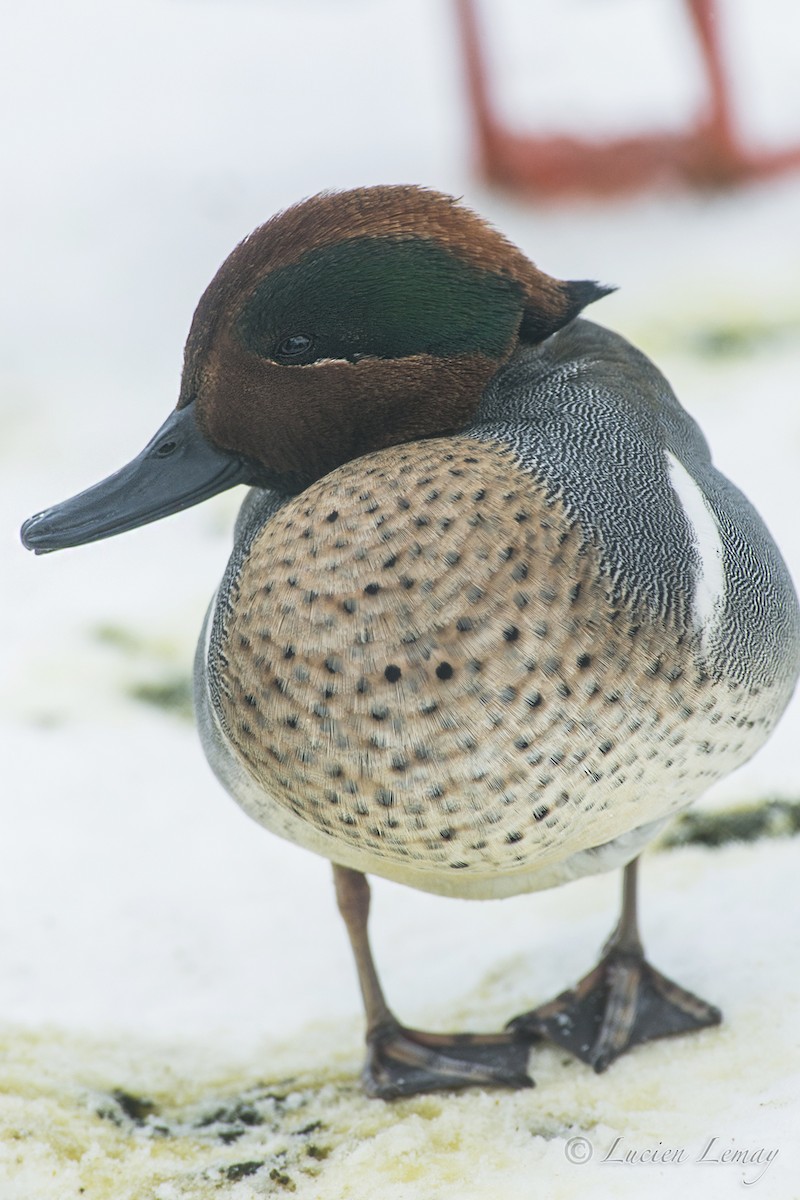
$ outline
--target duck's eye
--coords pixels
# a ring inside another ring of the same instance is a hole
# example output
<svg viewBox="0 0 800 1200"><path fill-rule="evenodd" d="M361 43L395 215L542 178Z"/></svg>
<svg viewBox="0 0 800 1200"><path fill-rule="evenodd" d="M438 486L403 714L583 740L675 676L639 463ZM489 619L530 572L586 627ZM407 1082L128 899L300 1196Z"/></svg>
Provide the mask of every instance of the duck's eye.
<svg viewBox="0 0 800 1200"><path fill-rule="evenodd" d="M279 345L277 349L276 356L282 359L289 361L295 360L307 355L311 350L313 346L313 340L310 336L303 334L296 334L285 338Z"/></svg>

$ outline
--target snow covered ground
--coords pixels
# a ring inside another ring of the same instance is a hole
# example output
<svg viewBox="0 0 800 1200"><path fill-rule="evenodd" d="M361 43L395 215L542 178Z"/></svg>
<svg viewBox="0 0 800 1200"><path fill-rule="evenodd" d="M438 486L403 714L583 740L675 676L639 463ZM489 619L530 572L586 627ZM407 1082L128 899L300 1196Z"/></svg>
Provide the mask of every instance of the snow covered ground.
<svg viewBox="0 0 800 1200"><path fill-rule="evenodd" d="M643 932L655 964L725 1010L726 1024L694 1038L640 1048L600 1078L550 1047L532 1053L536 1090L368 1102L357 1091L362 1021L352 965L325 863L261 832L225 797L206 767L184 708L193 641L228 552L234 495L108 542L37 560L18 546L16 529L24 516L93 482L138 452L174 404L185 332L197 297L234 242L278 208L324 187L413 180L464 195L554 275L614 282L621 288L592 314L637 342L659 362L709 436L718 464L749 493L800 575L797 474L800 445L800 177L718 197L652 196L604 207L531 208L481 191L471 178L449 6L424 0L239 0L225 5L204 0L32 0L7 18L0 77L4 156L0 480L3 539L3 831L0 847L0 1200L121 1200L256 1196L442 1198L671 1194L729 1197L748 1182L770 1197L795 1197L800 1176L796 844L788 840L650 853L643 868ZM375 882L374 939L389 998L409 1023L490 1029L571 983L588 968L614 921L618 880L609 876L541 895L470 906ZM495 52L510 51L503 103L555 120L577 117L581 91L592 128L686 114L697 94L677 2L652 0L647 22L629 0L606 0L626 53L594 60L601 29L573 38L568 96L553 100L558 27L541 3L499 3ZM749 135L773 144L800 132L797 11L790 0L728 0L731 40ZM796 700L767 749L704 800L711 807L798 793ZM613 1163L630 1150L641 1158L660 1147L678 1161ZM578 20L592 7L570 0Z"/></svg>

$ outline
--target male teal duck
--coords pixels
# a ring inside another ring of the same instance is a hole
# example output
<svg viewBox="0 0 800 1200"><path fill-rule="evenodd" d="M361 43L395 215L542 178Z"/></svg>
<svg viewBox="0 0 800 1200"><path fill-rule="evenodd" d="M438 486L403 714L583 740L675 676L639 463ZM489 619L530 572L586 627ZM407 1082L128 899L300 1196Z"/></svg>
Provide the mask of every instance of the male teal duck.
<svg viewBox="0 0 800 1200"><path fill-rule="evenodd" d="M232 557L206 619L195 664L196 704L202 743L214 771L237 802L266 828L332 860L338 902L352 942L367 1018L366 1091L382 1097L475 1084L526 1085L529 1042L549 1037L601 1071L630 1044L717 1023L718 1010L664 977L646 961L636 927L636 856L670 818L761 747L789 700L800 666L800 618L791 580L770 535L745 497L713 467L704 437L651 362L619 336L577 316L608 288L546 276L496 231L450 197L416 187L377 187L316 196L271 219L236 247L201 298L189 334L178 406L140 456L109 479L25 522L24 544L39 553L102 538L167 515L241 482L251 485L238 518ZM367 937L370 872L448 897L497 898L544 888L617 867L624 868L622 915L597 967L575 987L493 1035L436 1035L402 1027L384 1000Z"/></svg>

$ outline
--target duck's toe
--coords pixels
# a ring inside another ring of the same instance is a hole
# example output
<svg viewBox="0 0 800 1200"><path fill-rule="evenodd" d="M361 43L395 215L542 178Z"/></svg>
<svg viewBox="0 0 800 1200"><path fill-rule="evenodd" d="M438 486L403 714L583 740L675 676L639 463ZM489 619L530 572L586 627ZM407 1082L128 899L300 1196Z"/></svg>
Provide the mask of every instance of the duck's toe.
<svg viewBox="0 0 800 1200"><path fill-rule="evenodd" d="M552 1001L512 1020L506 1028L518 1036L531 1040L545 1038L568 1050L600 1073L629 1048L637 1044L718 1024L721 1020L720 1010L666 978L639 955L628 951L611 950L575 988L564 992Z"/></svg>
<svg viewBox="0 0 800 1200"><path fill-rule="evenodd" d="M362 1076L363 1085L369 1096L387 1100L419 1093L453 1090L473 1086L494 1086L518 1088L535 1086L526 1070L530 1047L511 1032L491 1035L461 1034L452 1035L434 1034L406 1028L393 1021L375 1030L367 1039L368 1053Z"/></svg>

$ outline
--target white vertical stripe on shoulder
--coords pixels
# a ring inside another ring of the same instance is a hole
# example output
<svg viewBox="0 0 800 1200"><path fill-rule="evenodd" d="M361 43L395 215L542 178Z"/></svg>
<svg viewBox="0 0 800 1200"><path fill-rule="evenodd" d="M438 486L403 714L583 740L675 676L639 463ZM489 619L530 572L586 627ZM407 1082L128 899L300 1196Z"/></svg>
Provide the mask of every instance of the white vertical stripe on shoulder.
<svg viewBox="0 0 800 1200"><path fill-rule="evenodd" d="M667 451L666 456L671 483L692 532L697 560L693 601L693 617L700 633L702 648L708 652L720 626L725 606L726 582L724 563L724 551L717 520L705 496L693 478L677 458Z"/></svg>

